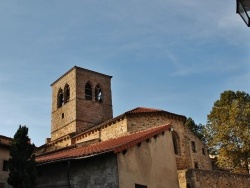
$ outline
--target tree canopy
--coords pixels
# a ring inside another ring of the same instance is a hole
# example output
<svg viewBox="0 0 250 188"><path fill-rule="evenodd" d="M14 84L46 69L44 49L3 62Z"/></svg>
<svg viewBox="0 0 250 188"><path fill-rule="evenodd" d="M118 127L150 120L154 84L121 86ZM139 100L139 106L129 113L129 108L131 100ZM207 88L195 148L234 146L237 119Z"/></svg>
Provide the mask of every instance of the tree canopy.
<svg viewBox="0 0 250 188"><path fill-rule="evenodd" d="M204 138L204 126L202 124L198 124L198 126L190 116L189 119L188 117L185 123L185 127L186 125L202 142Z"/></svg>
<svg viewBox="0 0 250 188"><path fill-rule="evenodd" d="M208 123L206 126L206 134L207 142L210 152L216 156L217 156L217 165L221 168L225 169L229 169L233 171L239 171L244 169L249 172L250 146L250 95L244 92L239 91L235 92L230 90L229 91L225 91L220 95L220 99L215 102L213 107L208 117Z"/></svg>
<svg viewBox="0 0 250 188"><path fill-rule="evenodd" d="M20 124L19 128L15 134L10 148L9 170L10 171L8 180L8 184L13 186L15 188L34 188L36 183L35 184L37 175L35 157L33 153L34 153L35 145L30 143L30 139L28 136L28 128L25 126L21 126Z"/></svg>

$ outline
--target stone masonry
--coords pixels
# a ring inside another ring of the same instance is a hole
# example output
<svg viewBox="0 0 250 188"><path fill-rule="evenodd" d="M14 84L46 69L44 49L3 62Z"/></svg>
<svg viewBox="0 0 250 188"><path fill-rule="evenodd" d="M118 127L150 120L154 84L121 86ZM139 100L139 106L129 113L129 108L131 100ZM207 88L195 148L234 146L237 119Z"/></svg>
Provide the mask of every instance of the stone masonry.
<svg viewBox="0 0 250 188"><path fill-rule="evenodd" d="M111 76L109 76L92 71L88 70L78 67L74 67L66 73L52 84L52 116L51 137L51 141L54 141L66 135L79 133L104 121L109 119L113 117L112 107L111 90ZM61 90L64 90L65 86L69 86L69 101L63 103L62 106L58 107L59 94L57 93ZM95 88L97 85L101 87L103 97L102 102L95 102ZM85 83L90 83L92 90L92 95L93 95L91 100L86 100L85 95Z"/></svg>

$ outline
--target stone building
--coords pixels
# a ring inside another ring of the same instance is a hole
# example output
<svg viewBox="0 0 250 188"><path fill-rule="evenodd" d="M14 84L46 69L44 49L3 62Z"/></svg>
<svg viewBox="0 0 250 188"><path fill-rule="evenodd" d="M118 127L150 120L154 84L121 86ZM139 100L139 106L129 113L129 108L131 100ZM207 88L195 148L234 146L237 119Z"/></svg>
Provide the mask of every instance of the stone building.
<svg viewBox="0 0 250 188"><path fill-rule="evenodd" d="M39 172L38 187L69 187L100 188L126 188L163 187L179 188L179 186L175 159L171 139L171 125L165 125L159 127L148 129L144 131L134 133L112 139L110 139L92 144L85 144L87 146L75 147L58 152L53 152L36 157L39 164Z"/></svg>
<svg viewBox="0 0 250 188"><path fill-rule="evenodd" d="M8 137L0 135L0 188L6 188L10 187L7 182L8 177L9 173L8 168L8 161L10 157L9 151L12 139Z"/></svg>
<svg viewBox="0 0 250 188"><path fill-rule="evenodd" d="M51 138L47 138L45 144L38 148L36 153L39 170L38 187L84 187L88 188L97 187L103 188L107 187L132 188L150 188L179 187L183 188L190 187L194 188L203 187L211 187L214 182L213 176L211 176L212 168L211 162L206 148L202 143L184 124L186 120L185 116L158 109L150 108L138 107L113 118L111 86L111 76L110 76L75 66L63 75L52 84L52 93ZM205 185L200 181L199 174L208 174ZM229 174L226 179L224 184L216 187L226 187L231 176ZM243 185L250 180L250 178L245 178Z"/></svg>

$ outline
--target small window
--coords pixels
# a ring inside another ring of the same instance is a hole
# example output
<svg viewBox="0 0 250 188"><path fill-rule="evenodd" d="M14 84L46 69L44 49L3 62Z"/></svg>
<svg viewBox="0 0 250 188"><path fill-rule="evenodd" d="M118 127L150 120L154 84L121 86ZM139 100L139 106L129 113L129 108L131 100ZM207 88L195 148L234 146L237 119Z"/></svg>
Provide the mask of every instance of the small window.
<svg viewBox="0 0 250 188"><path fill-rule="evenodd" d="M64 113L62 113L62 119L64 119Z"/></svg>
<svg viewBox="0 0 250 188"><path fill-rule="evenodd" d="M195 169L198 169L199 168L198 163L199 162L195 162L194 165Z"/></svg>
<svg viewBox="0 0 250 188"><path fill-rule="evenodd" d="M196 152L196 143L193 141L191 141L191 144L192 150L195 154Z"/></svg>
<svg viewBox="0 0 250 188"><path fill-rule="evenodd" d="M202 154L205 155L206 155L205 148L202 148Z"/></svg>
<svg viewBox="0 0 250 188"><path fill-rule="evenodd" d="M147 186L138 184L135 184L135 188L147 188Z"/></svg>
<svg viewBox="0 0 250 188"><path fill-rule="evenodd" d="M68 84L66 84L64 90L64 103L65 105L68 101L69 103L70 95L70 89Z"/></svg>
<svg viewBox="0 0 250 188"><path fill-rule="evenodd" d="M9 167L9 162L6 160L4 160L3 163L3 169L1 170L5 171L8 171Z"/></svg>
<svg viewBox="0 0 250 188"><path fill-rule="evenodd" d="M92 100L92 88L90 83L89 82L85 84L85 99L88 100Z"/></svg>
<svg viewBox="0 0 250 188"><path fill-rule="evenodd" d="M95 101L101 103L102 103L103 99L103 96L102 91L99 85L98 84L95 88Z"/></svg>
<svg viewBox="0 0 250 188"><path fill-rule="evenodd" d="M58 108L62 107L64 99L63 94L63 90L60 88L58 92L57 99L57 106Z"/></svg>

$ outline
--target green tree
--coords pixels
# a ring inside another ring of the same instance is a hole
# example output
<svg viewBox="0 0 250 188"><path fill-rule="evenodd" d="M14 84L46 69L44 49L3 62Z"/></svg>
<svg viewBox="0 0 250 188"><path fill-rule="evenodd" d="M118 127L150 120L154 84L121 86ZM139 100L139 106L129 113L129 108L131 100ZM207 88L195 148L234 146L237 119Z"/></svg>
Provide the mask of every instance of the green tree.
<svg viewBox="0 0 250 188"><path fill-rule="evenodd" d="M207 142L209 149L211 153L217 156L217 165L221 168L225 169L229 169L233 171L238 172L243 169L249 173L250 146L250 95L244 92L238 91L236 92L228 90L230 91L225 91L220 95L220 99L215 102L213 107L208 117L208 123L206 126L206 132Z"/></svg>
<svg viewBox="0 0 250 188"><path fill-rule="evenodd" d="M203 141L204 139L204 125L200 124L197 125L191 117L187 118L187 119L185 123L185 126L187 126L199 139Z"/></svg>
<svg viewBox="0 0 250 188"><path fill-rule="evenodd" d="M30 143L30 139L28 136L28 128L25 126L21 126L20 124L19 128L15 134L11 144L10 151L9 168L10 174L9 172L8 184L13 186L15 188L34 188L36 183L36 179L37 173L36 166L35 157L34 153L35 145Z"/></svg>

